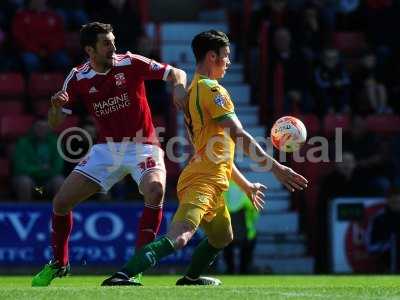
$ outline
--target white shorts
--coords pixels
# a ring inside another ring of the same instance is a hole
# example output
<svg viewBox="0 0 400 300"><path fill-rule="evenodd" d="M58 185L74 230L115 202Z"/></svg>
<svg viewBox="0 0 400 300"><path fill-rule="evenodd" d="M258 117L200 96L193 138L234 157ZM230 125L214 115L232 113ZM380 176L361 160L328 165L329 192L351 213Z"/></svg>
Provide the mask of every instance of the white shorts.
<svg viewBox="0 0 400 300"><path fill-rule="evenodd" d="M139 187L144 174L157 170L161 171L165 173L164 154L163 150L158 145L129 143L119 143L95 144L87 155L80 162L73 171L80 173L98 184L102 187L102 192L106 193L114 184L123 179L126 175L130 174Z"/></svg>

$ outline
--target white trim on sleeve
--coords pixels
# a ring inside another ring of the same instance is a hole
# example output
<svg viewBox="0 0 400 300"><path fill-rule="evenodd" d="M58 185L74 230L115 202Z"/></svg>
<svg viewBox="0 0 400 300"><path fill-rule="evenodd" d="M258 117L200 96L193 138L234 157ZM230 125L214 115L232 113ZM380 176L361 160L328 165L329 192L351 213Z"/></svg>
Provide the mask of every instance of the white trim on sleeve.
<svg viewBox="0 0 400 300"><path fill-rule="evenodd" d="M173 68L169 65L167 65L164 72L162 80L166 81L169 74L172 69Z"/></svg>

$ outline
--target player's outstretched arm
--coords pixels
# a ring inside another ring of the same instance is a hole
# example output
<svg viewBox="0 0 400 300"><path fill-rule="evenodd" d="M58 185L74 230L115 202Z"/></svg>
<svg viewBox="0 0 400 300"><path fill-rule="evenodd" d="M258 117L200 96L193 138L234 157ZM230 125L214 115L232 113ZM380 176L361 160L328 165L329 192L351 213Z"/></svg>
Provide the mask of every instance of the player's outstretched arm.
<svg viewBox="0 0 400 300"><path fill-rule="evenodd" d="M234 163L232 171L232 179L247 195L251 201L256 210L259 211L263 209L265 202L264 200L263 200L265 196L264 192L266 191L267 187L259 183L252 183L245 178L245 177L236 166Z"/></svg>
<svg viewBox="0 0 400 300"><path fill-rule="evenodd" d="M290 191L301 190L307 187L308 181L302 176L294 171L290 168L283 165L266 153L250 134L244 130L240 122L235 116L231 118L227 118L219 122L219 125L225 128L229 133L229 134L237 145L239 140L243 146L243 150L252 160L256 162L262 167L267 169L272 172L279 181Z"/></svg>
<svg viewBox="0 0 400 300"><path fill-rule="evenodd" d="M186 104L187 98L188 98L188 94L186 89L187 81L187 77L186 72L180 69L172 67L172 68L169 73L167 79L168 81L172 82L173 86L174 86L173 91L173 99L174 103L178 110L179 109L183 109Z"/></svg>
<svg viewBox="0 0 400 300"><path fill-rule="evenodd" d="M67 92L63 91L59 91L51 97L51 104L50 108L48 112L48 120L49 126L53 129L57 127L62 124L65 118L65 117L62 111L62 106L67 103L69 99L68 94Z"/></svg>

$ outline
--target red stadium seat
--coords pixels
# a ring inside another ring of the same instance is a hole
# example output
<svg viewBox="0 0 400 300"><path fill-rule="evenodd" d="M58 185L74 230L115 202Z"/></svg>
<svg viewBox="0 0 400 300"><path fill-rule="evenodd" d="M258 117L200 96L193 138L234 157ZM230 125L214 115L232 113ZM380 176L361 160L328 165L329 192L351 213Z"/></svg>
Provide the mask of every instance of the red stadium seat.
<svg viewBox="0 0 400 300"><path fill-rule="evenodd" d="M42 116L47 116L48 111L50 106L50 100L48 99L39 99L41 100L33 101L33 107L35 114Z"/></svg>
<svg viewBox="0 0 400 300"><path fill-rule="evenodd" d="M18 115L16 116L5 116L0 119L0 135L2 138L9 139L13 139L18 137L24 134L26 134L31 127L33 123L34 119L32 116L28 115Z"/></svg>
<svg viewBox="0 0 400 300"><path fill-rule="evenodd" d="M399 133L400 131L400 117L395 115L372 115L367 117L366 121L368 130L380 134L388 134Z"/></svg>
<svg viewBox="0 0 400 300"><path fill-rule="evenodd" d="M272 74L273 78L274 85L273 89L274 93L273 94L273 99L274 115L277 119L285 114L283 114L284 110L284 86L285 84L284 79L285 77L283 65L280 62L276 67Z"/></svg>
<svg viewBox="0 0 400 300"><path fill-rule="evenodd" d="M67 116L62 124L58 127L53 130L57 133L60 133L66 129L69 128L73 127L77 127L79 124L79 117L75 116Z"/></svg>
<svg viewBox="0 0 400 300"><path fill-rule="evenodd" d="M304 124L307 130L308 136L313 136L319 133L321 128L321 126L320 121L316 115L312 114L309 114L305 115L299 116L299 118Z"/></svg>
<svg viewBox="0 0 400 300"><path fill-rule="evenodd" d="M320 162L316 163L310 162L306 162L304 166L303 167L303 171L302 175L308 179L310 185L316 185L320 184L321 180L321 178L327 175L334 167L334 162Z"/></svg>
<svg viewBox="0 0 400 300"><path fill-rule="evenodd" d="M65 35L65 47L67 51L70 55L74 57L78 55L79 55L80 51L81 51L80 42L80 36L79 32L66 32Z"/></svg>
<svg viewBox="0 0 400 300"><path fill-rule="evenodd" d="M330 114L326 115L323 121L323 126L324 134L327 136L331 136L335 133L335 129L338 128L342 128L344 132L345 131L348 130L350 123L350 119L348 115L343 115Z"/></svg>
<svg viewBox="0 0 400 300"><path fill-rule="evenodd" d="M23 95L25 91L25 83L23 78L21 74L17 73L1 73L0 76L0 96L7 96L8 98L12 97L15 98L23 96Z"/></svg>
<svg viewBox="0 0 400 300"><path fill-rule="evenodd" d="M0 101L0 117L4 116L8 116L19 115L23 114L24 107L22 102L21 102L17 100L6 100L4 101Z"/></svg>
<svg viewBox="0 0 400 300"><path fill-rule="evenodd" d="M28 85L28 89L29 95L33 98L39 98L50 97L52 94L61 89L64 81L64 75L61 73L33 73L30 77Z"/></svg>
<svg viewBox="0 0 400 300"><path fill-rule="evenodd" d="M349 54L357 53L366 48L366 39L364 33L358 32L336 32L333 36L333 41L334 47L343 52Z"/></svg>
<svg viewBox="0 0 400 300"><path fill-rule="evenodd" d="M10 175L10 160L6 158L0 158L0 180L5 179L3 178L8 178Z"/></svg>
<svg viewBox="0 0 400 300"><path fill-rule="evenodd" d="M5 158L0 158L0 193L1 197L8 197L11 189L10 188L11 168L11 163L9 159Z"/></svg>

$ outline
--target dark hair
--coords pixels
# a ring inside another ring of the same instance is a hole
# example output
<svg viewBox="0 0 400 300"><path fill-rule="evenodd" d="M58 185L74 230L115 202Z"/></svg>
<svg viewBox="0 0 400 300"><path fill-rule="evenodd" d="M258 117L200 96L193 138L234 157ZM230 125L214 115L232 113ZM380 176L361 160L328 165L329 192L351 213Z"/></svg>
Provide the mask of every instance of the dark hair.
<svg viewBox="0 0 400 300"><path fill-rule="evenodd" d="M197 63L201 62L205 57L208 51L214 51L218 56L219 54L220 48L225 47L230 45L229 40L227 36L224 32L215 30L210 30L208 31L202 32L198 34L193 38L191 46Z"/></svg>
<svg viewBox="0 0 400 300"><path fill-rule="evenodd" d="M80 31L80 44L83 50L86 46L90 46L94 48L96 47L97 38L98 34L106 34L112 32L113 32L113 28L111 24L107 24L98 22L93 22L83 25Z"/></svg>

